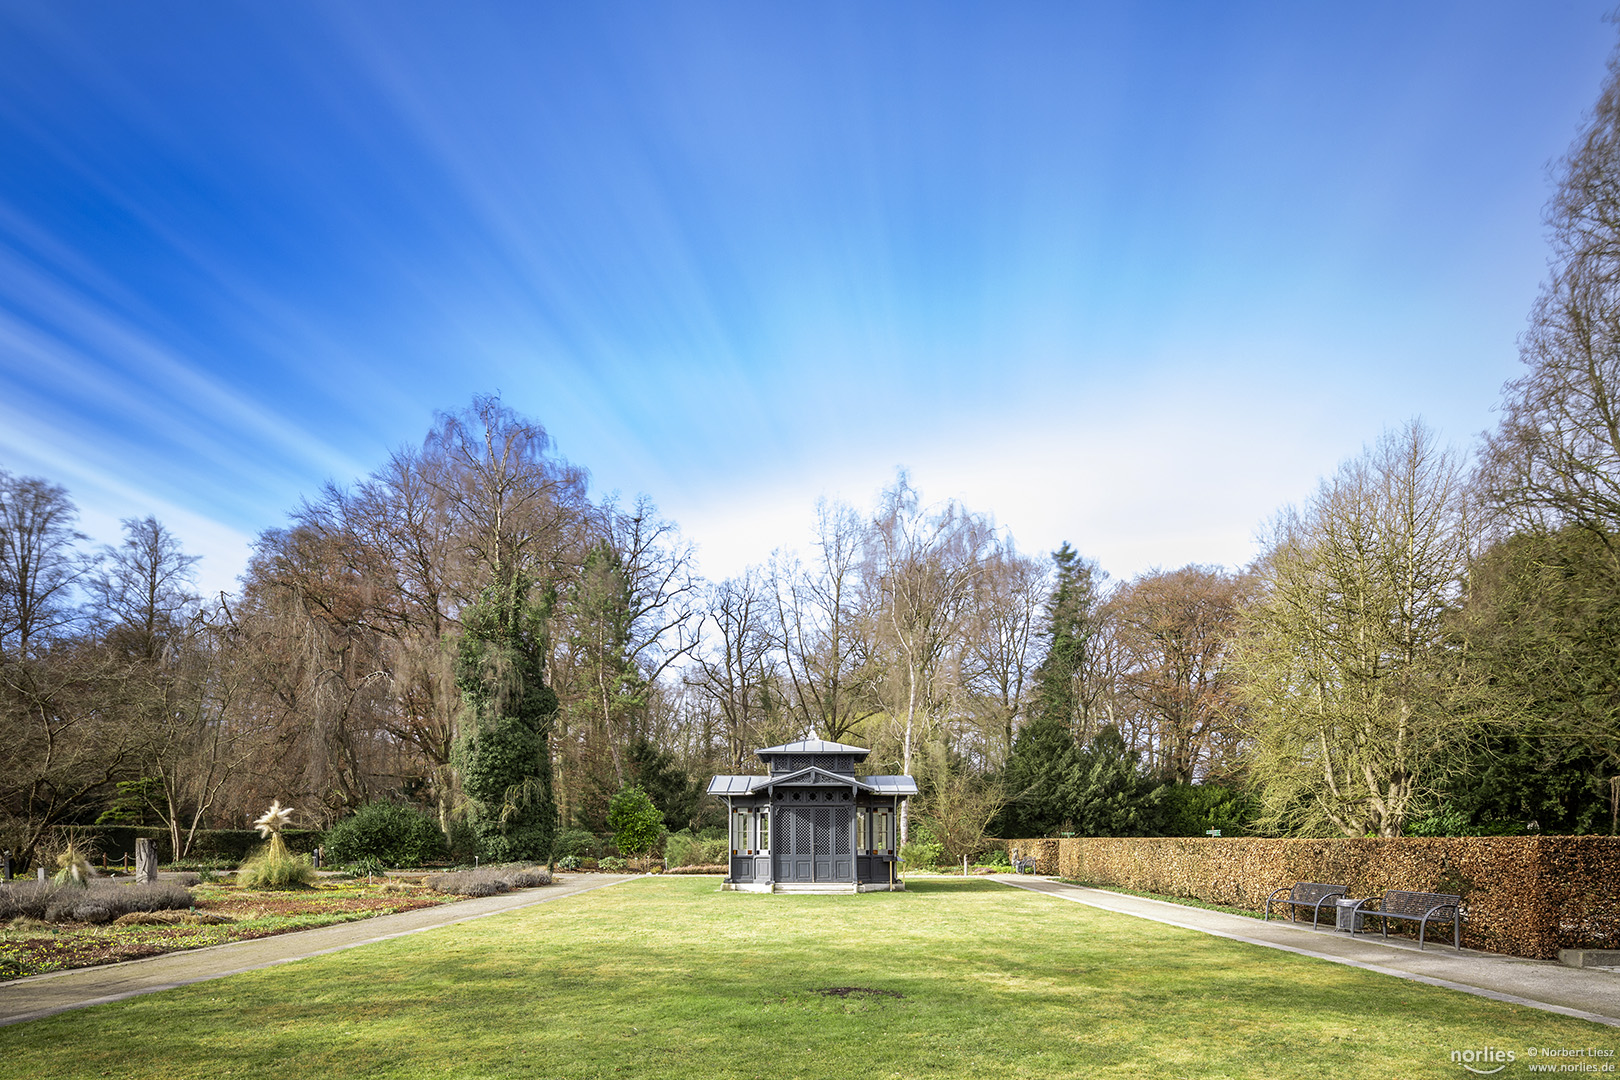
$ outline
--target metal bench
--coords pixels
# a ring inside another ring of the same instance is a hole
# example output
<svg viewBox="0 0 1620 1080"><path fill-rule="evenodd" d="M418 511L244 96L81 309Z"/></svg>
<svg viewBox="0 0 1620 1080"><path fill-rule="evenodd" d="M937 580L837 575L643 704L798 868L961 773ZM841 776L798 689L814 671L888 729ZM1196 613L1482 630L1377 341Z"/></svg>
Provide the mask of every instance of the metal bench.
<svg viewBox="0 0 1620 1080"><path fill-rule="evenodd" d="M1032 857L1021 858L1017 849L1012 849L1009 854L1014 874L1034 874L1036 870L1036 859Z"/></svg>
<svg viewBox="0 0 1620 1080"><path fill-rule="evenodd" d="M1283 887L1273 891L1266 901L1265 918L1269 919L1272 905L1289 905L1293 921L1303 921L1302 908L1311 909L1313 928L1318 926L1321 911L1324 906L1337 913L1332 901L1347 896L1347 887L1342 885L1305 882L1297 882L1291 887Z"/></svg>
<svg viewBox="0 0 1620 1080"><path fill-rule="evenodd" d="M1453 930L1454 948L1460 952L1460 927L1466 915L1460 895L1389 890L1381 897L1371 897L1357 904L1356 915L1371 919L1380 919L1383 937L1388 938L1388 920L1392 918L1419 922L1419 950L1424 948L1427 923L1450 921Z"/></svg>

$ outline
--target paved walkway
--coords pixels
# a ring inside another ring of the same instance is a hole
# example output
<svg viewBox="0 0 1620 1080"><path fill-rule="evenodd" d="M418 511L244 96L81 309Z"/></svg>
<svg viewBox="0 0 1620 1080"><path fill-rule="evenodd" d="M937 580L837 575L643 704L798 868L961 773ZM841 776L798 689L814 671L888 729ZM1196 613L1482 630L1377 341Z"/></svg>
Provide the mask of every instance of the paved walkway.
<svg viewBox="0 0 1620 1080"><path fill-rule="evenodd" d="M578 874L557 877L556 884L308 930L90 968L74 969L0 983L0 1027L58 1013L329 953L543 903L632 879L632 875Z"/></svg>
<svg viewBox="0 0 1620 1080"><path fill-rule="evenodd" d="M1516 958L1431 943L1419 952L1416 942L1309 928L1278 919L1267 921L1073 885L1040 877L1007 874L991 876L1002 883L1098 908L1239 941L1287 951L1418 982L1613 1026L1620 1027L1620 972L1566 967L1555 962Z"/></svg>

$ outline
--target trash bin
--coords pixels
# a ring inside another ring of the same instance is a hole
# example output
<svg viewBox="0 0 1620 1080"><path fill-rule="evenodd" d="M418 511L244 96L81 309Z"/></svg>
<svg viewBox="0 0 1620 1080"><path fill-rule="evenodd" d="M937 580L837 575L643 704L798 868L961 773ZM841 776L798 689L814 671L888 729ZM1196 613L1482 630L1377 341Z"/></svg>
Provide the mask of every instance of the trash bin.
<svg viewBox="0 0 1620 1080"><path fill-rule="evenodd" d="M1367 916L1355 912L1361 901L1353 898L1340 898L1335 901L1336 907L1336 929L1354 932L1363 928Z"/></svg>

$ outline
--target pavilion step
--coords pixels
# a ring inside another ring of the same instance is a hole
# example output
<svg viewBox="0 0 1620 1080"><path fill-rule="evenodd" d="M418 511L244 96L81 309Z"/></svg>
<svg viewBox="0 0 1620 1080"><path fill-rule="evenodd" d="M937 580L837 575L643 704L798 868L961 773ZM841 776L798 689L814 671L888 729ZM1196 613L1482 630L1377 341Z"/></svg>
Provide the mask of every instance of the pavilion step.
<svg viewBox="0 0 1620 1080"><path fill-rule="evenodd" d="M817 882L813 883L799 882L788 883L778 882L773 885L773 892L780 893L811 894L832 894L855 893L854 882Z"/></svg>

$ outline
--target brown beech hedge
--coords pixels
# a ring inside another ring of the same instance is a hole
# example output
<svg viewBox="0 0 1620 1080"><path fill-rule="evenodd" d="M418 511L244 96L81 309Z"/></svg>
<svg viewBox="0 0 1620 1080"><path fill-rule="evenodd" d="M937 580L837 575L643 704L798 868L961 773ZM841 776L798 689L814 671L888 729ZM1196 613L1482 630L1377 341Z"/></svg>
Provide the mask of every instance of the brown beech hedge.
<svg viewBox="0 0 1620 1080"><path fill-rule="evenodd" d="M1300 881L1343 883L1352 897L1373 896L1394 889L1462 894L1468 911L1464 946L1530 958L1553 959L1561 948L1620 948L1620 837L1593 836L1366 839L1166 838L1091 838L1007 840L1007 847L1037 858L1037 871L1101 887L1116 886L1260 911L1271 890Z"/></svg>

